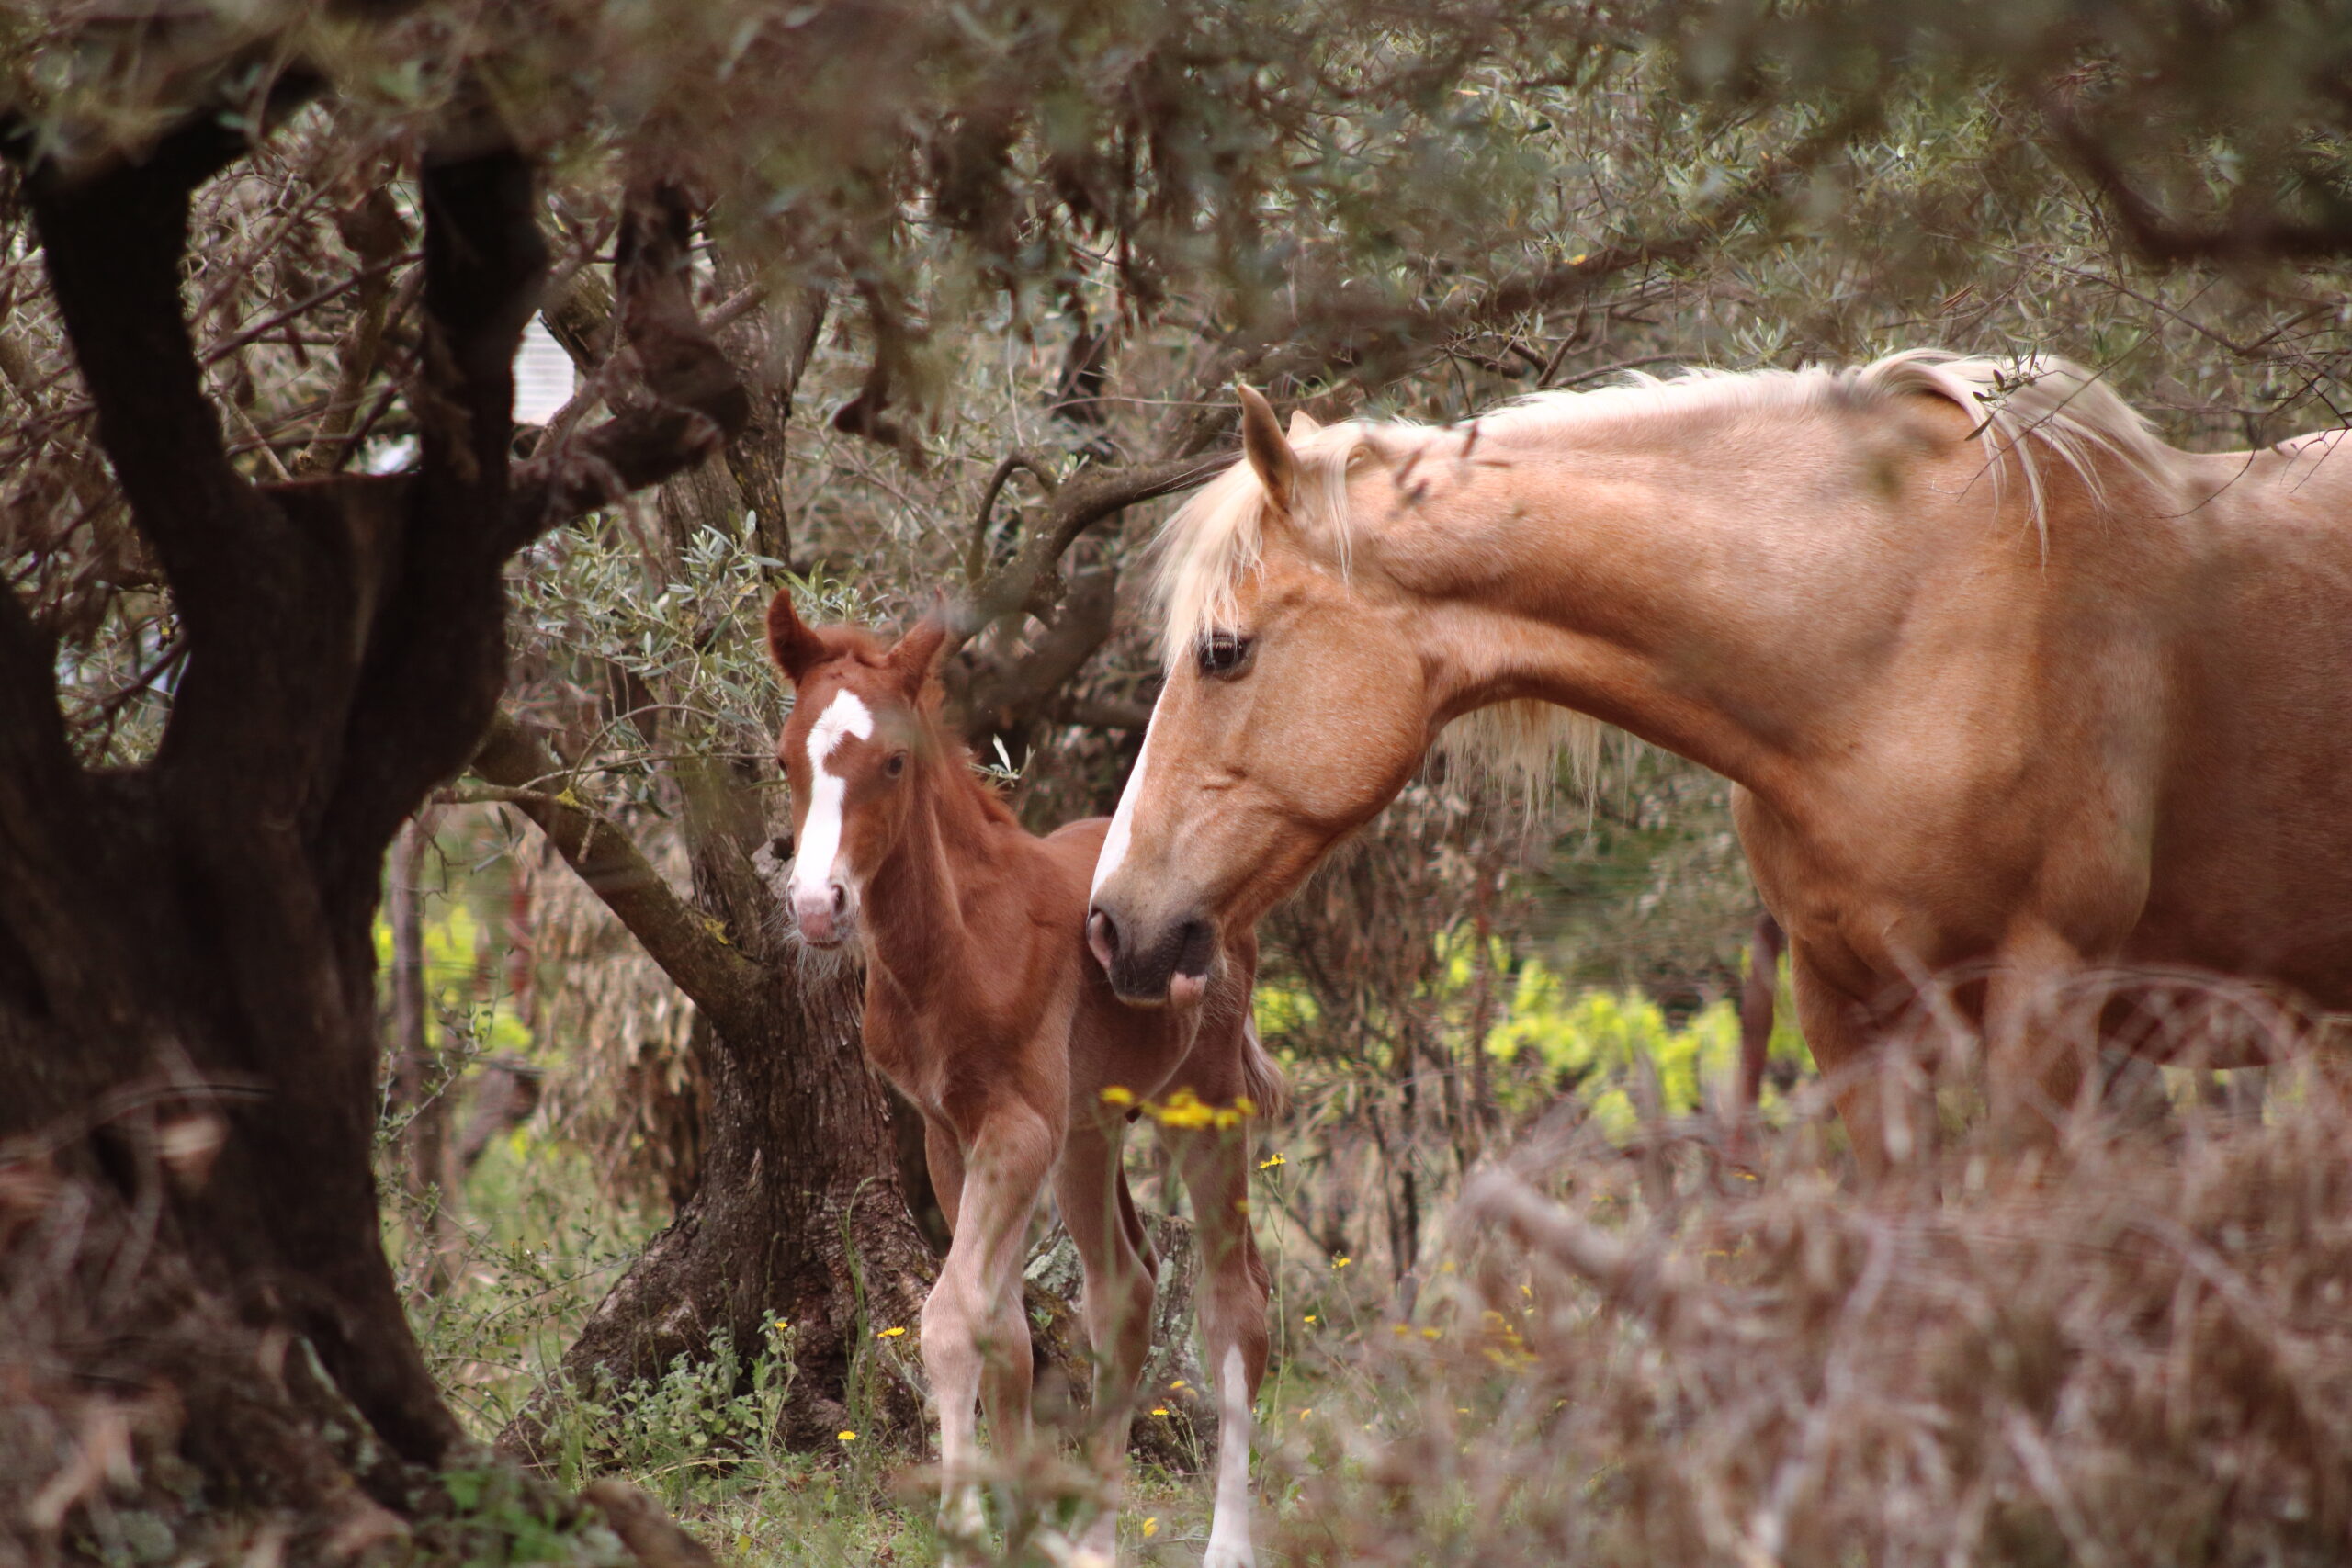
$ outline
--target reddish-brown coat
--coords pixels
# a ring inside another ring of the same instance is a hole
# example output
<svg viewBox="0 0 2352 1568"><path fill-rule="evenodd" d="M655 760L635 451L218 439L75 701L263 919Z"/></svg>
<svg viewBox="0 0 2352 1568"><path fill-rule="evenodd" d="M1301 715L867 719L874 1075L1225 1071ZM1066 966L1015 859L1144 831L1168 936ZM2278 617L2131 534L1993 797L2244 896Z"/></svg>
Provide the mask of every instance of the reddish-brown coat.
<svg viewBox="0 0 2352 1568"><path fill-rule="evenodd" d="M890 647L854 626L812 630L798 620L786 592L769 610L770 651L797 692L776 753L793 789L795 842L807 846L811 804L839 794L839 848L831 865L808 870L831 897L816 904L828 947L856 940L865 961L865 1043L871 1061L923 1114L931 1174L955 1238L924 1317L922 1351L940 1408L950 1533L968 1529L974 1517L961 1485L973 1454L972 1396L984 1398L997 1443L1016 1451L1026 1442L1029 1355L1018 1285L1029 1216L1049 1179L1086 1271L1085 1313L1098 1352L1095 1459L1108 1472L1117 1467L1148 1330L1154 1264L1117 1156L1132 1103L1189 1093L1208 1106L1278 1111L1282 1080L1249 1025L1255 939L1229 942L1197 1008L1142 1010L1121 1004L1083 943L1089 882L1108 823L1097 818L1035 838L977 774L964 746L942 726L934 669L944 637L927 621ZM1200 1299L1213 1366L1237 1349L1251 1400L1265 1365L1267 1279L1246 1219L1247 1144L1238 1129L1163 1129L1193 1193L1208 1281ZM1108 1556L1114 1516L1106 1509L1080 1547Z"/></svg>

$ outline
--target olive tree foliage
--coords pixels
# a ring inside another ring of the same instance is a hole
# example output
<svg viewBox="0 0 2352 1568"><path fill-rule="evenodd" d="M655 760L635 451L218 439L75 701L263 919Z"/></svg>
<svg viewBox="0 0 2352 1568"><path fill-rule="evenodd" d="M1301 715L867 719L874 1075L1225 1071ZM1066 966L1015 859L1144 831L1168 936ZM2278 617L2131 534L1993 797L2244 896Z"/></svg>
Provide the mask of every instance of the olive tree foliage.
<svg viewBox="0 0 2352 1568"><path fill-rule="evenodd" d="M946 589L968 732L1091 762L1101 788L1152 688L1128 577L1144 508L1216 466L1237 377L1329 414L1367 408L1452 418L1505 396L1668 363L1781 364L1921 343L2091 359L2183 438L2265 439L2333 419L2344 249L2342 29L2327 6L1722 7L1512 3L624 4L616 0L158 4L17 6L0 20L0 1058L22 1090L1 1119L0 1264L15 1281L0 1355L35 1356L0 1419L0 1508L45 1550L93 1523L106 1465L67 1470L72 1431L119 1431L141 1455L174 1454L334 1556L405 1528L461 1443L390 1295L367 1165L379 1073L369 925L385 848L402 818L467 763L555 836L747 1063L783 1064L744 1138L813 1096L872 1133L887 1113L856 1066L842 994L796 988L751 862L773 828L754 742L773 720L746 612L788 569L851 604L906 614ZM511 433L506 364L537 307L588 371L587 391L544 431ZM613 780L657 770L703 814L686 893L650 874ZM498 719L508 571L528 579L522 683Z"/></svg>

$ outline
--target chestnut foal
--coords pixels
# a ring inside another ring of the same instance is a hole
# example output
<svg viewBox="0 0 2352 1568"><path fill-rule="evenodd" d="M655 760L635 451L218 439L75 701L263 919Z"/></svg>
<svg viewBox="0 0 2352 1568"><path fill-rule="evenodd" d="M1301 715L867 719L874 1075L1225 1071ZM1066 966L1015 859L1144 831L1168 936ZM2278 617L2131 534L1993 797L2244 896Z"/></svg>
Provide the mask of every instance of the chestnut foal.
<svg viewBox="0 0 2352 1568"><path fill-rule="evenodd" d="M1083 1316L1096 1360L1091 1457L1115 1501L1136 1384L1148 1349L1157 1264L1121 1168L1126 1113L1103 1100L1190 1093L1206 1105L1275 1113L1285 1089L1249 1021L1255 941L1230 942L1196 1005L1147 1010L1122 1005L1084 944L1090 877L1105 837L1105 819L1084 820L1035 839L973 771L966 749L942 728L934 670L944 631L927 620L889 648L859 626L807 627L786 590L768 610L770 652L797 694L777 752L791 786L796 846L789 897L801 941L821 949L858 942L867 969L863 1035L870 1060L923 1114L929 1169L952 1232L952 1247L922 1314L921 1348L940 1419L944 1525L964 1543L980 1532L975 1403L985 1403L994 1444L1015 1455L1030 1443L1031 1353L1021 1292L1029 1220L1048 1179L1083 1267ZM1216 1568L1251 1562L1248 1483L1250 1413L1267 1359L1269 1278L1247 1221L1248 1149L1228 1127L1159 1126L1193 1199L1204 1277L1199 1315L1222 1418L1216 1506L1206 1561ZM1074 1560L1107 1563L1115 1556L1115 1503L1089 1525Z"/></svg>

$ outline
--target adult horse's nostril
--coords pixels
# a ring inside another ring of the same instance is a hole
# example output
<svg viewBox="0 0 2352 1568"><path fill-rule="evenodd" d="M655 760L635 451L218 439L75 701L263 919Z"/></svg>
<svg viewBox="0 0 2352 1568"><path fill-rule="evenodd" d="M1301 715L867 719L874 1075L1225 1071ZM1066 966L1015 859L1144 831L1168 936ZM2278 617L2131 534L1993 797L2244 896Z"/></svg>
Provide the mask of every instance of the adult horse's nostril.
<svg viewBox="0 0 2352 1568"><path fill-rule="evenodd" d="M847 900L847 891L845 886L837 882L831 886L832 910L837 915L845 910Z"/></svg>
<svg viewBox="0 0 2352 1568"><path fill-rule="evenodd" d="M1115 925L1107 914L1098 908L1090 913L1086 927L1088 944L1094 957L1107 973L1112 967L1117 955L1117 931Z"/></svg>
<svg viewBox="0 0 2352 1568"><path fill-rule="evenodd" d="M1178 931L1174 971L1177 975L1198 977L1206 975L1216 953L1216 936L1213 928L1204 919L1195 919L1184 921Z"/></svg>

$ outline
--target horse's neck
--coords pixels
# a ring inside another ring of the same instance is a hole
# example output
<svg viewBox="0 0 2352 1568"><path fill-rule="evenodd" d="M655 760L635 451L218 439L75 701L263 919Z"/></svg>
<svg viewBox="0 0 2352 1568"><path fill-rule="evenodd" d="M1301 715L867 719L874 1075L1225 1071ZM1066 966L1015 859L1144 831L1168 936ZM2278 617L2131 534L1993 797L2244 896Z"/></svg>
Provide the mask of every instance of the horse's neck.
<svg viewBox="0 0 2352 1568"><path fill-rule="evenodd" d="M1381 547L1393 570L1419 594L1437 659L1439 720L1501 699L1538 697L1588 713L1758 788L1818 716L1838 706L1848 674L1833 650L1871 635L1868 623L1884 608L1852 579L1875 552L1873 510L1860 496L1843 508L1815 454L1778 450L1749 459L1659 446L1532 451L1481 466L1455 491L1442 491Z"/></svg>
<svg viewBox="0 0 2352 1568"><path fill-rule="evenodd" d="M967 897L986 895L988 885L1006 874L999 852L1002 827L969 792L965 780L949 774L922 781L923 795L899 844L876 869L866 888L869 961L878 964L911 994L951 981L964 960L968 939L962 910ZM964 767L960 754L952 752L935 765L943 772Z"/></svg>

